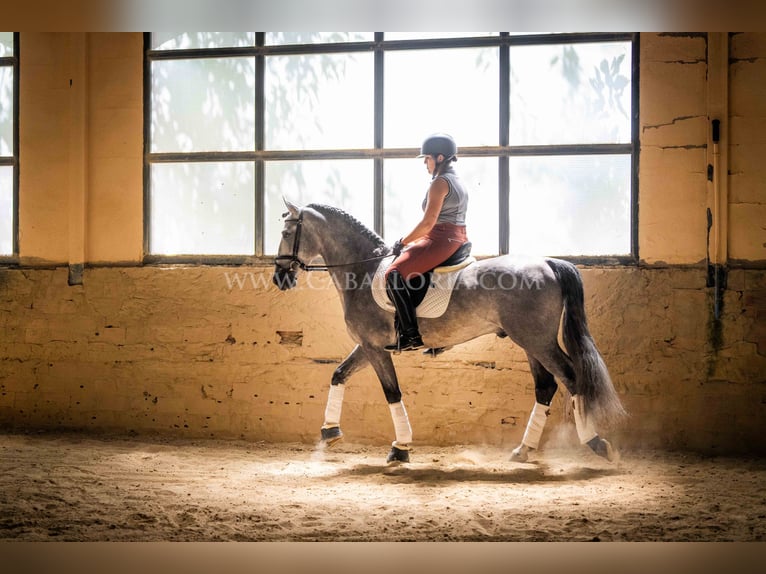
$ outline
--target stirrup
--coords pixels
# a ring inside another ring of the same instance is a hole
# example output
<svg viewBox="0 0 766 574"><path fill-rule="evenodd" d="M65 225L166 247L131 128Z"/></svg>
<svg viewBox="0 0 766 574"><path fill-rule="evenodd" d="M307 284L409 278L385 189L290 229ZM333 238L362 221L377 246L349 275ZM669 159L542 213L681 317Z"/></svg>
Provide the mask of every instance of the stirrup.
<svg viewBox="0 0 766 574"><path fill-rule="evenodd" d="M424 347L424 344L420 335L410 336L401 335L397 337L397 341L395 344L387 345L383 349L389 352L398 353L404 351L411 351L420 349Z"/></svg>
<svg viewBox="0 0 766 574"><path fill-rule="evenodd" d="M437 347L435 348L426 348L422 353L423 355L428 356L434 357L443 353L447 350L447 347Z"/></svg>

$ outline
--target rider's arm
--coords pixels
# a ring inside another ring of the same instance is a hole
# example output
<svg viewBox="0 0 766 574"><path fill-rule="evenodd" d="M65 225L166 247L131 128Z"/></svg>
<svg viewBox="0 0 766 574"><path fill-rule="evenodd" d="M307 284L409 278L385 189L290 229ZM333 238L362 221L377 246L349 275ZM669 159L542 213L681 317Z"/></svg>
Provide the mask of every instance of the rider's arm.
<svg viewBox="0 0 766 574"><path fill-rule="evenodd" d="M433 227L436 223L445 198L449 191L449 185L444 179L438 178L432 182L428 192L426 208L422 219L409 234L402 238L402 243L406 245L414 241L427 234Z"/></svg>

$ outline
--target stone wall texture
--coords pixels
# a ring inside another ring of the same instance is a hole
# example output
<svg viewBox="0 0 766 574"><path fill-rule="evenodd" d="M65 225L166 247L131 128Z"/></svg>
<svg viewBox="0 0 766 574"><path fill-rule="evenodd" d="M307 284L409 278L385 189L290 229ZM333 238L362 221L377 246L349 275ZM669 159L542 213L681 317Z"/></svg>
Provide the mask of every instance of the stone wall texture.
<svg viewBox="0 0 766 574"><path fill-rule="evenodd" d="M22 34L21 119L20 250L18 263L0 268L0 427L18 429L87 429L95 432L148 433L271 441L317 441L332 372L354 346L345 329L337 294L324 274L301 278L297 289L281 293L271 283L271 268L255 266L142 265L142 43L140 34L88 34L84 43L73 34ZM609 435L622 447L688 449L714 453L766 452L766 256L766 68L766 33L727 35L728 59L728 219L725 226L730 264L719 319L714 316L714 290L707 286L708 128L709 37L705 34L642 34L640 61L639 261L636 265L582 267L590 326L630 417ZM507 340L487 335L431 359L415 354L394 358L417 443L517 445L534 402L533 383L523 351ZM349 380L341 421L345 434L354 442L385 444L394 439L391 418L379 383L369 367ZM86 267L81 285L69 285L67 263L72 261L72 235L85 240ZM545 441L572 430L563 391L557 395ZM85 152L67 136L80 103L88 109ZM68 96L67 85L83 67L88 75L86 95ZM85 170L85 178L72 177L72 161ZM88 66L78 65L77 54L85 53Z"/></svg>

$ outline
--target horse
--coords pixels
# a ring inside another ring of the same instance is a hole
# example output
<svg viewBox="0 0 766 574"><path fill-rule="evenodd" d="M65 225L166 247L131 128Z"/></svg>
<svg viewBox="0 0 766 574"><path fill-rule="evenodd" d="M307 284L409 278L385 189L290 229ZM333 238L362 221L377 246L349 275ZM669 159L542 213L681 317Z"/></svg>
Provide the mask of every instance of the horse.
<svg viewBox="0 0 766 574"><path fill-rule="evenodd" d="M424 344L434 350L442 350L486 334L507 337L525 351L534 381L535 401L521 442L511 453L510 461L525 462L538 446L559 380L570 393L577 434L581 444L586 444L599 456L615 462L619 454L609 441L598 435L597 428L618 422L626 413L616 392L605 363L588 329L581 276L573 264L557 258L521 258L508 254L475 261L461 270L445 312L439 317L418 320ZM340 420L345 384L354 373L367 366L372 366L382 386L394 422L395 437L386 460L388 464L409 463L412 432L391 353L383 349L396 338L393 314L379 306L373 299L370 281L381 261L392 253L382 238L351 215L336 207L313 203L300 207L284 199L287 208L272 281L281 291L295 287L298 271L328 271L340 298L347 330L356 346L335 370L330 383L320 441L323 446L331 446L343 437ZM560 347L558 337L560 328L567 353ZM311 265L319 256L324 260L324 265Z"/></svg>

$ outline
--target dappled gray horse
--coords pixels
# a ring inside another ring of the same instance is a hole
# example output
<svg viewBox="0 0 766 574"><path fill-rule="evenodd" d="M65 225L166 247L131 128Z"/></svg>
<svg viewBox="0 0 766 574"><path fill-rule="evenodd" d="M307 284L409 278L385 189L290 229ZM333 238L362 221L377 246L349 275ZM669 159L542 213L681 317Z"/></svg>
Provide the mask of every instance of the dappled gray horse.
<svg viewBox="0 0 766 574"><path fill-rule="evenodd" d="M608 460L614 460L616 454L609 442L598 435L596 429L621 417L624 411L602 359L589 332L585 316L582 281L575 266L565 261L551 258L524 260L505 255L475 262L461 270L446 311L441 317L419 320L420 330L425 344L433 349L449 347L486 334L508 337L526 352L535 384L535 402L521 443L512 453L512 460L526 461L530 450L537 449L557 385L555 378L562 382L571 394L576 428L580 441ZM286 202L288 208L275 265L274 283L283 290L295 287L297 270L328 270L339 293L348 332L357 345L337 368L332 377L321 434L323 443L330 445L341 438L340 419L345 383L352 374L370 364L381 382L392 415L396 437L388 457L389 462L408 462L412 433L391 355L383 347L396 339L393 315L377 305L373 298L370 281L382 259L390 253L383 239L344 211L330 206L314 204L301 208ZM563 338L568 354L561 349L557 339L563 311ZM321 255L325 265L317 266L307 263Z"/></svg>

